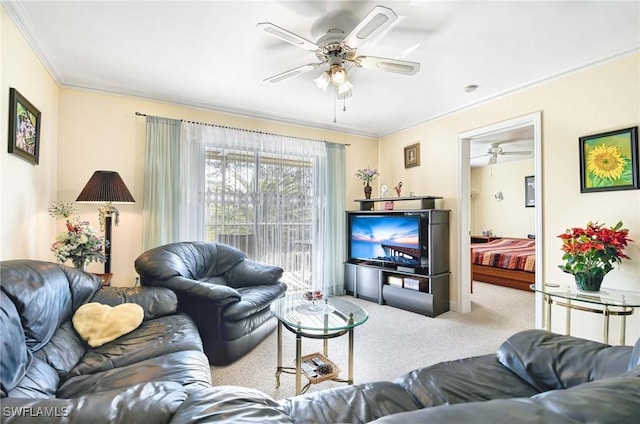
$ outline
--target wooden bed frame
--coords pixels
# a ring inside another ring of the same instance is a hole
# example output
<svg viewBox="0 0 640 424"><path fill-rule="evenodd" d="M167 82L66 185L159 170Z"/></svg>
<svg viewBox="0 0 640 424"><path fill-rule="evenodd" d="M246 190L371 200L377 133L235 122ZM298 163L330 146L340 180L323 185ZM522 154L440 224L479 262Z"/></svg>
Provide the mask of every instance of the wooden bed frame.
<svg viewBox="0 0 640 424"><path fill-rule="evenodd" d="M535 283L535 273L518 270L505 269L475 264L472 263L472 280L494 284L518 289L528 291L530 291L529 286Z"/></svg>
<svg viewBox="0 0 640 424"><path fill-rule="evenodd" d="M471 248L471 268L472 274L471 291L473 291L473 280L480 282L484 282L513 288L528 291L530 291L530 285L535 283L535 273L525 271L499 268L483 265L473 264L473 251ZM508 238L516 240L527 240L529 239Z"/></svg>

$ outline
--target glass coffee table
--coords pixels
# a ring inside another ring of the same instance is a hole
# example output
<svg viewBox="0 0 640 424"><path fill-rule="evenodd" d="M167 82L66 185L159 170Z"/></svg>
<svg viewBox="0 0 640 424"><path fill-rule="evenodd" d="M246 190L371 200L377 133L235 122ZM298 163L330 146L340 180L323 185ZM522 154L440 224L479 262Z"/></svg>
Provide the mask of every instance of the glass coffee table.
<svg viewBox="0 0 640 424"><path fill-rule="evenodd" d="M603 315L603 343L611 344L609 337L609 316L622 316L620 327L620 345L625 345L626 317L634 313L635 308L640 308L640 292L605 288L597 292L590 292L582 291L568 285L564 288L558 284L549 282L544 284L542 288L538 288L534 285L529 286L531 290L542 294L546 303L545 312L545 328L551 331L551 312L555 297L555 304L566 308L565 321L565 334L569 335L571 331L571 309Z"/></svg>
<svg viewBox="0 0 640 424"><path fill-rule="evenodd" d="M353 372L354 328L364 323L369 318L366 310L354 303L340 297L328 297L320 301L309 301L303 298L301 294L291 294L273 302L270 308L272 313L278 319L277 336L277 356L276 387L280 386L280 373L296 374L296 395L303 393L313 384L328 380L343 382L349 384L353 384ZM349 351L348 380L338 379L339 369L328 358L328 339L339 337L347 333L349 338ZM296 354L295 367L282 367L282 331L283 327L296 335ZM302 338L323 339L323 352L310 355L302 356ZM307 377L308 381L306 385L302 387L301 379L303 374Z"/></svg>

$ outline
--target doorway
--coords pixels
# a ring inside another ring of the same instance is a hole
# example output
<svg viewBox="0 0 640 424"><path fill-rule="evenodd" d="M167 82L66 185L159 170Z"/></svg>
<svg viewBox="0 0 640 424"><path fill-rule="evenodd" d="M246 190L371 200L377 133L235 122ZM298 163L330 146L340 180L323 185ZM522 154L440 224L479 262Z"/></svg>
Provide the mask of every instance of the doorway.
<svg viewBox="0 0 640 424"><path fill-rule="evenodd" d="M533 134L533 154L535 174L534 192L535 200L535 234L537 240L535 250L536 261L535 268L535 286L540 286L543 273L542 265L541 244L543 239L542 212L543 208L542 199L541 111L530 114L465 132L458 135L458 196L459 202L458 225L458 267L459 271L457 284L458 298L456 308L458 312L467 313L471 311L471 298L470 294L471 276L470 238L471 222L471 165L471 145L474 140L510 131L531 127ZM542 326L542 298L536 295L535 302L535 322L537 328Z"/></svg>

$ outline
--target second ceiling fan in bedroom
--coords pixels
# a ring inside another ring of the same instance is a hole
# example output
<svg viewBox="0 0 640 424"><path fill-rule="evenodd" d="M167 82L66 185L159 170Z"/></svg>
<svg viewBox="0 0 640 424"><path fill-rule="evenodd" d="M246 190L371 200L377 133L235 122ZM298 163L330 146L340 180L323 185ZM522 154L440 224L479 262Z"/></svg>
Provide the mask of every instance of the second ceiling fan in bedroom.
<svg viewBox="0 0 640 424"><path fill-rule="evenodd" d="M524 150L518 151L504 151L500 144L501 143L492 143L486 154L481 155L472 157L472 159L482 157L489 156L488 165L494 165L498 162L498 157L504 155L529 155L533 152Z"/></svg>
<svg viewBox="0 0 640 424"><path fill-rule="evenodd" d="M386 29L397 19L397 15L391 9L381 6L375 6L365 17L346 37L342 28L331 28L315 42L310 41L302 37L269 22L259 23L256 27L270 35L315 54L318 61L297 67L265 79L266 82L277 83L287 79L313 70L321 66L326 66L326 70L314 81L321 89L326 90L329 85L334 85L338 98L346 98L351 96L353 85L349 79L347 64L351 63L360 68L379 70L407 75L415 75L421 67L419 63L395 59L361 55L357 55L357 50L362 44L376 36Z"/></svg>

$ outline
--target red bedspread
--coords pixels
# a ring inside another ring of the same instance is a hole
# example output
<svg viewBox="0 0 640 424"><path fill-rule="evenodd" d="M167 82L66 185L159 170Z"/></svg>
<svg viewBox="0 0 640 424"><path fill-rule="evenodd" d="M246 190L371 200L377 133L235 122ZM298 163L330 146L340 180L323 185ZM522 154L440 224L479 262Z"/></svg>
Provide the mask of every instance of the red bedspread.
<svg viewBox="0 0 640 424"><path fill-rule="evenodd" d="M471 245L472 251L472 263L475 264L507 269L535 272L535 240L511 239L499 239L488 243Z"/></svg>

